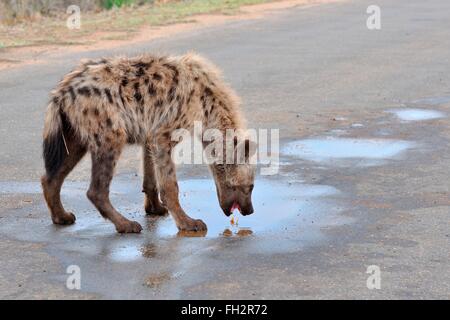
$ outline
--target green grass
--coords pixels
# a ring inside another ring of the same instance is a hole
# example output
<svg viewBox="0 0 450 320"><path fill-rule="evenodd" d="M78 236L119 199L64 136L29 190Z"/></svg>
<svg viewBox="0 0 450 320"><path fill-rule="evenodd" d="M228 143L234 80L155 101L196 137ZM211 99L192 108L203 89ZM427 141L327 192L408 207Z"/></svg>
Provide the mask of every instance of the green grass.
<svg viewBox="0 0 450 320"><path fill-rule="evenodd" d="M185 22L189 20L189 16L209 13L236 14L241 6L270 2L276 0L182 0L153 4L154 0L103 0L102 5L106 8L121 7L116 10L107 10L97 13L88 12L82 15L82 28L78 30L68 30L66 26L66 15L58 18L44 17L36 22L31 21L14 26L0 26L0 48L34 45L62 45L88 43L97 40L91 36L98 32L103 33L98 39L109 40L118 40L125 39L144 25L165 25L180 22ZM137 4L147 3L141 6Z"/></svg>
<svg viewBox="0 0 450 320"><path fill-rule="evenodd" d="M197 14L215 13L230 14L235 14L241 6L269 2L269 0L186 0L170 2L160 5L151 6L147 13L147 14L136 17L125 17L116 22L121 27L128 25L134 27L144 24L157 25L164 25L179 22L188 17Z"/></svg>
<svg viewBox="0 0 450 320"><path fill-rule="evenodd" d="M111 9L114 7L120 8L120 7L137 3L142 4L145 2L154 2L151 0L144 1L132 0L103 0L102 2L102 6L106 9Z"/></svg>

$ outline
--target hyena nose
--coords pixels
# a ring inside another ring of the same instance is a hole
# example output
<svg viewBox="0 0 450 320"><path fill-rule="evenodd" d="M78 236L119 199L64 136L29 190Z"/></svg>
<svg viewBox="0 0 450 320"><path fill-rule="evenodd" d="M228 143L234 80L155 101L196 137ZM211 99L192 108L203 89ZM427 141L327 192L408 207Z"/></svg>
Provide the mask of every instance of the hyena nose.
<svg viewBox="0 0 450 320"><path fill-rule="evenodd" d="M241 214L245 216L250 215L254 213L254 210L252 205L250 205L250 206L241 211Z"/></svg>

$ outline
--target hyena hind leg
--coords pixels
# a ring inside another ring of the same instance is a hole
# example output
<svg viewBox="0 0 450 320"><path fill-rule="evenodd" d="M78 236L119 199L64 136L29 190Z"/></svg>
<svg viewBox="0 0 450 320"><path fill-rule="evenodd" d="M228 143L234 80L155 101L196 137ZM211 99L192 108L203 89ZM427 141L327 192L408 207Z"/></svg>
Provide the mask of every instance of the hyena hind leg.
<svg viewBox="0 0 450 320"><path fill-rule="evenodd" d="M159 196L159 192L157 184L155 172L154 153L153 147L149 144L145 144L143 148L143 162L144 172L143 191L145 194L145 210L148 215L154 215L159 216L166 215L168 211L161 203Z"/></svg>
<svg viewBox="0 0 450 320"><path fill-rule="evenodd" d="M43 189L44 197L50 211L52 220L54 224L63 225L70 225L74 223L76 219L75 215L70 212L66 212L61 202L60 194L63 183L68 174L69 174L86 153L87 150L85 146L80 143L77 138L69 134L66 137L68 154L66 155L62 164L55 173L51 174L47 173L41 178L41 184Z"/></svg>
<svg viewBox="0 0 450 320"><path fill-rule="evenodd" d="M118 233L140 233L142 229L141 225L137 222L128 220L117 211L110 202L109 193L109 189L112 179L116 163L119 157L124 144L124 143L119 146L102 146L92 153L92 174L91 183L87 195L89 199L95 206L103 217L111 221L115 226Z"/></svg>

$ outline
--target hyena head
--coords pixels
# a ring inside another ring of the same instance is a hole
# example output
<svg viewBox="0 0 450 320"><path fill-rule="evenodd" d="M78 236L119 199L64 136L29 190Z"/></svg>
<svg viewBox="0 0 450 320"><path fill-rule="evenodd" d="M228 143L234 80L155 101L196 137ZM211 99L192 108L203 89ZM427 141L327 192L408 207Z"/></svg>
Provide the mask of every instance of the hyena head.
<svg viewBox="0 0 450 320"><path fill-rule="evenodd" d="M241 143L234 145L234 161L226 161L222 164L214 164L210 166L214 177L217 193L220 205L226 216L230 216L234 209L238 209L242 215L251 215L254 211L252 201L252 194L254 183L256 169L256 165L251 163L250 158L251 150L255 150L255 146L253 142L246 140ZM241 147L242 153L237 152Z"/></svg>

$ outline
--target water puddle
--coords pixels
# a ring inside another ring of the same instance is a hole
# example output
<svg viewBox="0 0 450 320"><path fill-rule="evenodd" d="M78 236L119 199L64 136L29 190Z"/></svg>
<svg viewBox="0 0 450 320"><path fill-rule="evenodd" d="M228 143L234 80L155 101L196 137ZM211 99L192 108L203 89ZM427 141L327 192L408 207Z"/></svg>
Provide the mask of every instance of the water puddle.
<svg viewBox="0 0 450 320"><path fill-rule="evenodd" d="M32 182L3 181L0 181L0 194L38 194L42 193L42 188L40 183ZM65 181L61 193L62 196L83 196L85 195L89 185L89 182L83 181ZM123 194L127 193L130 187L129 183L123 181L117 180L113 180L112 184L111 193L116 194Z"/></svg>
<svg viewBox="0 0 450 320"><path fill-rule="evenodd" d="M419 99L412 102L413 104L432 105L440 105L445 104L450 102L450 95L446 96L430 97L427 98Z"/></svg>
<svg viewBox="0 0 450 320"><path fill-rule="evenodd" d="M171 217L146 217L143 208L143 198L140 179L134 177L127 180L122 177L113 183L111 189L111 199L118 210L126 216L139 222L144 228L142 235L127 235L123 236L116 234L113 225L103 219L86 198L85 193L89 182L77 182L67 181L63 188L62 197L67 209L74 212L78 218L75 225L63 227L52 225L44 203L40 203L38 208L22 208L23 214L19 212L0 225L0 232L21 240L47 242L63 251L76 252L92 256L105 256L116 262L131 262L156 255L162 244L182 240L187 244L194 240L199 245L198 237L214 240L246 240L241 243L241 249L251 252L267 252L294 251L325 239L320 227L339 224L344 221L339 215L343 208L335 203L340 194L338 190L331 186L303 184L297 180L283 181L272 179L257 179L253 195L254 214L244 217L235 211L233 223L223 213L218 202L214 182L209 179L195 179L179 181L180 201L184 209L191 217L202 220L209 226L206 234L179 232ZM0 182L0 194L24 194L41 193L40 183L16 182ZM33 212L33 218L25 219L28 212Z"/></svg>
<svg viewBox="0 0 450 320"><path fill-rule="evenodd" d="M108 255L111 260L118 262L129 262L137 260L144 257L144 247L141 247L141 244L139 243L134 244L129 241L125 241L125 244L113 246L110 249Z"/></svg>
<svg viewBox="0 0 450 320"><path fill-rule="evenodd" d="M365 139L343 138L325 137L327 138L318 138L293 141L286 144L282 151L283 154L311 161L325 163L330 163L334 165L355 165L368 166L381 164L383 160L391 159L395 159L403 152L413 147L414 143L402 140L380 139Z"/></svg>
<svg viewBox="0 0 450 320"><path fill-rule="evenodd" d="M392 113L396 115L400 120L407 121L422 121L435 119L444 118L446 115L442 112L436 110L422 109L392 109L387 112Z"/></svg>
<svg viewBox="0 0 450 320"><path fill-rule="evenodd" d="M218 203L213 180L200 179L197 180L180 181L181 199L181 205L194 217L203 220L208 226L206 237L231 236L249 236L269 232L276 233L302 224L303 219L315 219L316 215L325 214L319 198L339 194L338 190L330 186L281 183L276 181L262 180L257 181L253 194L253 205L256 213L245 217L235 212L234 217L234 224L231 223L231 218L224 215ZM161 221L157 229L158 235L162 237L173 236L179 232L171 219L166 219Z"/></svg>

